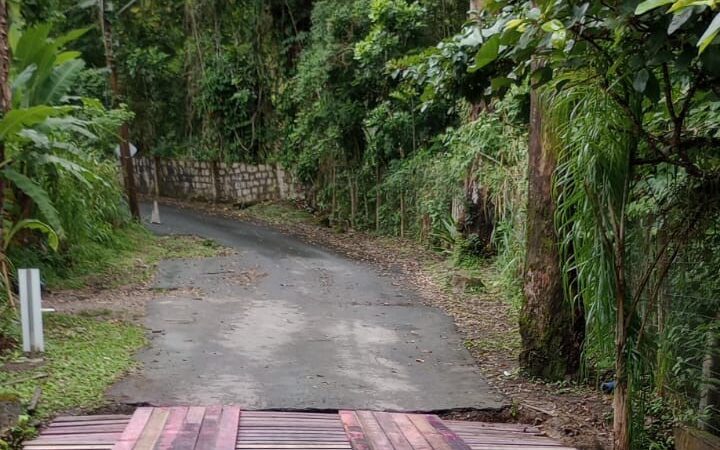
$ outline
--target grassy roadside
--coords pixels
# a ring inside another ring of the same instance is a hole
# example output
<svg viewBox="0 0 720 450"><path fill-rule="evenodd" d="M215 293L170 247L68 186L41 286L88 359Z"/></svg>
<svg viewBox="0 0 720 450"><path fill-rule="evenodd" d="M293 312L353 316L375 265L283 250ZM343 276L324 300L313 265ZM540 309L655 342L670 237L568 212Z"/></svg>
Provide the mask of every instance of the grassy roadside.
<svg viewBox="0 0 720 450"><path fill-rule="evenodd" d="M85 410L101 406L105 389L120 376L134 365L133 353L145 344L144 332L140 326L117 322L105 322L73 315L52 314L45 317L45 328L47 345L43 363L23 368L19 352L12 354L8 360L17 362L0 371L0 381L4 395L15 395L24 403L29 402L38 386L42 389L42 397L36 412L37 418L43 420L61 411L78 409Z"/></svg>
<svg viewBox="0 0 720 450"><path fill-rule="evenodd" d="M25 358L18 349L0 355L0 401L19 400L26 408L38 386L42 391L42 397L32 420L43 421L62 412L88 411L105 405L104 392L116 380L135 366L134 353L146 344L145 332L140 326L103 314L71 314L51 313L44 316L45 326L46 350L41 361ZM119 287L131 290L144 286L153 276L158 262L164 259L209 257L227 254L228 250L212 241L190 236L155 236L139 225L132 225L116 231L111 245L105 246L90 244L69 250L62 258L72 263L62 265L58 256L43 259L32 254L21 255L18 267L40 267L46 290L56 293L66 291L91 298L107 295ZM11 320L10 334L19 341L18 320ZM0 450L7 447L0 435ZM22 425L17 431L24 432Z"/></svg>
<svg viewBox="0 0 720 450"><path fill-rule="evenodd" d="M309 213L296 207L292 204L280 203L259 203L240 211L240 215L258 219L275 225L290 224L297 224L301 223L318 225L318 221L316 217Z"/></svg>
<svg viewBox="0 0 720 450"><path fill-rule="evenodd" d="M106 247L90 244L72 250L73 254L67 257L73 263L68 266L58 266L39 262L42 269L43 279L50 290L76 289L95 287L110 289L122 286L143 284L153 277L155 265L162 259L211 257L226 251L213 241L191 236L156 236L140 225L132 225L118 231L112 245Z"/></svg>

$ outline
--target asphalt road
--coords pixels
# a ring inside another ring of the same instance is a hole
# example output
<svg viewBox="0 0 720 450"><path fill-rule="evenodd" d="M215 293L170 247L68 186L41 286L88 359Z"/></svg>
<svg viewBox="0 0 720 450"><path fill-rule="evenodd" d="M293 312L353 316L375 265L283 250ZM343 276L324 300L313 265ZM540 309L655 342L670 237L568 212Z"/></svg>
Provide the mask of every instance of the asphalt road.
<svg viewBox="0 0 720 450"><path fill-rule="evenodd" d="M152 344L138 355L143 369L114 385L109 392L110 398L120 403L166 405L191 404L236 404L247 409L355 409L433 411L461 408L496 409L506 402L485 383L449 317L436 308L425 306L411 289L394 286L390 277L382 275L374 268L263 227L168 206L161 206L162 225L149 225L154 232L165 234L192 234L209 238L240 252L235 256L197 260L172 260L161 263L154 287L184 293L162 296L148 306L146 324ZM143 215L149 217L149 208L144 204Z"/></svg>

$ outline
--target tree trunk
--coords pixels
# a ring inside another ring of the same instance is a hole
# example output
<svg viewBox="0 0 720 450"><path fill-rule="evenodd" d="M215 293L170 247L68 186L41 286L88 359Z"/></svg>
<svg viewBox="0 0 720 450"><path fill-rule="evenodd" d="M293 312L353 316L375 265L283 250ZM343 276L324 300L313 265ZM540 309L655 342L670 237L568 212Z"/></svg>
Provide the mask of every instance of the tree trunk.
<svg viewBox="0 0 720 450"><path fill-rule="evenodd" d="M350 225L353 230L356 226L357 202L356 190L356 186L352 175L348 174L348 182L350 202Z"/></svg>
<svg viewBox="0 0 720 450"><path fill-rule="evenodd" d="M381 182L380 169L378 165L376 168L376 183L375 187L376 191L375 212L375 230L378 234L380 230L380 220L381 199L380 184Z"/></svg>
<svg viewBox="0 0 720 450"><path fill-rule="evenodd" d="M630 435L629 431L630 421L630 411L628 387L627 354L626 301L626 292L624 245L624 237L622 231L618 232L616 227L615 239L617 240L615 252L615 269L616 323L615 356L616 382L613 401L614 423L613 421L614 450L630 450Z"/></svg>
<svg viewBox="0 0 720 450"><path fill-rule="evenodd" d="M0 0L0 112L2 116L10 110L12 101L9 75L11 55L10 57L9 35L9 22L8 5L6 0ZM4 246L0 245L0 269L2 271L3 279L8 295L8 302L13 307L12 290L9 280L8 269L4 252ZM4 198L5 185L4 178L0 177L0 243L4 244ZM6 158L5 153L5 143L0 139L0 164L4 163Z"/></svg>
<svg viewBox="0 0 720 450"><path fill-rule="evenodd" d="M127 123L123 123L120 128L119 132L120 138L119 142L121 163L123 170L124 181L129 208L134 219L139 220L140 216L139 208L135 184L133 161L130 153L129 140L129 128ZM121 95L117 70L115 63L113 54L112 31L111 24L105 13L105 4L104 0L98 0L98 6L99 18L102 34L106 60L106 64L110 74L110 83L113 96L113 104L116 108L121 102Z"/></svg>
<svg viewBox="0 0 720 450"><path fill-rule="evenodd" d="M336 167L335 162L333 162L332 173L332 199L331 206L330 225L334 226L336 222L337 212L337 171Z"/></svg>
<svg viewBox="0 0 720 450"><path fill-rule="evenodd" d="M581 314L582 308L573 308L565 301L557 236L554 224L555 202L553 196L552 178L556 167L556 155L545 141L542 123L542 114L538 92L532 89L531 96L528 183L527 229L527 247L524 274L524 299L519 321L522 344L520 359L521 366L532 375L550 379L560 379L578 372L580 361L582 336L578 336L574 320L585 320L581 317L574 318L574 314Z"/></svg>
<svg viewBox="0 0 720 450"><path fill-rule="evenodd" d="M400 194L400 237L403 238L405 237L405 196L404 189Z"/></svg>
<svg viewBox="0 0 720 450"><path fill-rule="evenodd" d="M700 411L709 410L709 415L701 419L699 423L699 428L712 433L716 433L720 428L720 386L713 382L712 379L717 379L720 373L720 337L717 330L710 330L707 334L707 347L706 356L703 363L703 382L701 390ZM716 320L720 321L720 313L717 313Z"/></svg>
<svg viewBox="0 0 720 450"><path fill-rule="evenodd" d="M9 28L9 22L8 5L6 0L0 0L0 112L2 116L11 109L11 89L9 77L10 63ZM4 211L4 179L0 177L0 219ZM0 164L5 162L5 143L0 139ZM3 220L0 220L0 236L3 236Z"/></svg>

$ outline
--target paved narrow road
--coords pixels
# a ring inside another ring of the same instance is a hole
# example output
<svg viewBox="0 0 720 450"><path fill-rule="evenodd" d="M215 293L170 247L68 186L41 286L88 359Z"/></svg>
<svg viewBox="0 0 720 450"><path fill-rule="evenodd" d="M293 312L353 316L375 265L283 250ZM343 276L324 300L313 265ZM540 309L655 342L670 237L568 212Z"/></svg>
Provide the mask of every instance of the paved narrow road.
<svg viewBox="0 0 720 450"><path fill-rule="evenodd" d="M192 234L210 238L239 252L235 256L197 260L174 260L161 263L154 287L178 292L148 304L146 322L152 345L138 355L143 369L116 384L108 393L113 400L124 403L149 403L159 405L228 403L251 409L336 409L343 408L414 411L433 411L460 408L495 409L505 403L483 380L449 317L437 309L423 305L412 291L394 286L390 277L380 275L374 268L263 227L161 205L162 226L150 226L153 231L165 234ZM150 214L145 204L143 215Z"/></svg>

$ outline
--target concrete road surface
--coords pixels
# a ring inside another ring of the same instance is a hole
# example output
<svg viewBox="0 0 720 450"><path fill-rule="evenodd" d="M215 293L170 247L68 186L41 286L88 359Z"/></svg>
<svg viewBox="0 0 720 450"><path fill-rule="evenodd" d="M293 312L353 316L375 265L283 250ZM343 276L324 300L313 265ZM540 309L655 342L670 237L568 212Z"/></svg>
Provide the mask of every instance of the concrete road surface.
<svg viewBox="0 0 720 450"><path fill-rule="evenodd" d="M235 256L197 260L172 260L161 263L154 287L171 290L181 288L183 293L164 296L148 305L146 324L152 345L138 355L143 369L113 386L108 395L116 402L164 405L233 403L247 409L355 409L433 411L461 408L495 409L505 405L505 400L487 386L449 317L437 309L423 305L412 289L394 286L390 277L381 275L375 268L260 226L212 216L192 210L161 205L162 225L148 225L155 233L193 234L215 240L240 252ZM149 217L149 208L144 204L143 215Z"/></svg>

